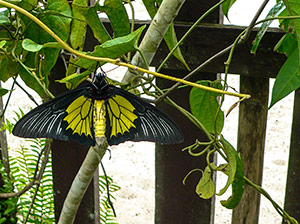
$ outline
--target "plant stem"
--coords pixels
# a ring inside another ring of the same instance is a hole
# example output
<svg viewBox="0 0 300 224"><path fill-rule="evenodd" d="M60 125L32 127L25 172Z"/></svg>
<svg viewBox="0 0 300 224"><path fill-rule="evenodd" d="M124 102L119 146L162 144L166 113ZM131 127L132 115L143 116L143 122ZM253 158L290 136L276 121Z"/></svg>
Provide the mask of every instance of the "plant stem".
<svg viewBox="0 0 300 224"><path fill-rule="evenodd" d="M82 164L72 184L68 194L66 198L59 218L58 224L71 224L74 222L76 214L82 199L86 191L101 160L104 155L107 148L107 142L105 137L100 138L96 137L96 146L90 148L83 163Z"/></svg>

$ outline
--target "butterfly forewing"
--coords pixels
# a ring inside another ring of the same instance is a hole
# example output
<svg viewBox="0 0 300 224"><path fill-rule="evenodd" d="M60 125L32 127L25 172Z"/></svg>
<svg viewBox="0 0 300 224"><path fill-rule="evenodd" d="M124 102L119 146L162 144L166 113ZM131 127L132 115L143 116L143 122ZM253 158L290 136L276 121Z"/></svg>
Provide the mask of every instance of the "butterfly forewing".
<svg viewBox="0 0 300 224"><path fill-rule="evenodd" d="M91 101L83 101L82 99L91 88L87 86L70 91L47 102L35 108L18 121L13 130L13 134L20 137L31 138L51 138L61 140L74 140L86 145L94 145L94 141L92 125L92 120L90 116L92 108L92 104ZM80 105L77 101L86 102ZM80 109L73 110L76 106ZM69 119L65 120L66 116Z"/></svg>

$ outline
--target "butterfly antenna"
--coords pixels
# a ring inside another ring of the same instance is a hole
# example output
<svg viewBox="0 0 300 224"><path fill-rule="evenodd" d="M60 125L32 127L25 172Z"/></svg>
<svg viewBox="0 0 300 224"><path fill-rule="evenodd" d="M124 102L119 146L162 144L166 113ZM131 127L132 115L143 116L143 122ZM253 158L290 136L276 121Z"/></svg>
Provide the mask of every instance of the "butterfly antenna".
<svg viewBox="0 0 300 224"><path fill-rule="evenodd" d="M103 171L106 183L107 198L109 205L111 208L115 217L116 217L116 213L112 202L111 199L110 195L109 184L106 172L103 164L101 160L100 163Z"/></svg>

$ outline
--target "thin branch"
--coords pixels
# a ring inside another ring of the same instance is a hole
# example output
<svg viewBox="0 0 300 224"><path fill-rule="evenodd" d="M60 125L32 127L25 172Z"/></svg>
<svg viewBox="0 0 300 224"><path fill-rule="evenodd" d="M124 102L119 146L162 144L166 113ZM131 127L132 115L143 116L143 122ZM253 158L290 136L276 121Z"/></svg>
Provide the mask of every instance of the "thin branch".
<svg viewBox="0 0 300 224"><path fill-rule="evenodd" d="M7 193L2 193L0 194L0 198L5 198L18 197L20 196L29 190L36 182L40 176L42 176L44 170L46 165L45 166L43 162L40 171L41 172L38 172L39 166L39 164L41 157L45 150L47 146L47 142L46 145L42 150L39 155L35 169L34 175L31 182L28 183L24 188L17 192Z"/></svg>
<svg viewBox="0 0 300 224"><path fill-rule="evenodd" d="M264 2L263 2L253 18L249 25L247 30L245 34L241 37L239 42L242 43L243 43L248 39L250 35L252 30L256 24L256 22L259 17L269 1L270 0L264 0Z"/></svg>
<svg viewBox="0 0 300 224"><path fill-rule="evenodd" d="M0 115L0 119L2 119L2 117L3 117L9 103L13 90L16 80L16 77L14 77L12 87L11 85L11 90L10 91L5 105L3 110Z"/></svg>

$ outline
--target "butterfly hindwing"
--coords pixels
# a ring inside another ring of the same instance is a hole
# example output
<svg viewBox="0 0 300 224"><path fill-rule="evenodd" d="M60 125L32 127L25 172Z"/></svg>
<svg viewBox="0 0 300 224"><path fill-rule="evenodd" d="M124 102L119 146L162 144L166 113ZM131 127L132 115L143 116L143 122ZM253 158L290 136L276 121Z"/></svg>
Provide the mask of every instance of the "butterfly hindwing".
<svg viewBox="0 0 300 224"><path fill-rule="evenodd" d="M86 145L94 145L94 141L92 123L91 117L92 113L92 103L89 99L85 97L91 86L86 86L70 91L47 102L35 108L18 121L13 130L13 134L17 136L29 138L50 138L67 141L70 140L74 140Z"/></svg>
<svg viewBox="0 0 300 224"><path fill-rule="evenodd" d="M182 132L176 124L162 112L157 108L138 97L128 92L116 87L109 85L108 90L110 96L106 101L106 108L107 112L106 121L106 136L110 145L114 145L128 140L135 141L153 141L162 144L172 144L182 142L183 138Z"/></svg>

